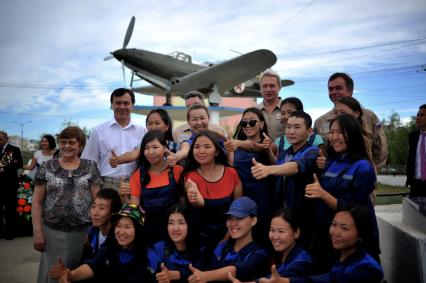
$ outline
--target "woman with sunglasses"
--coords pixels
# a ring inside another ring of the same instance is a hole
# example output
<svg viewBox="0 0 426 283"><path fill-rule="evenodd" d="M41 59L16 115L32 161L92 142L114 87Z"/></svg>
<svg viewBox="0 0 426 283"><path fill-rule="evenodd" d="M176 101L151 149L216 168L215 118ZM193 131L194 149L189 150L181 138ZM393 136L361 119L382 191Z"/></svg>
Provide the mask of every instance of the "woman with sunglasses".
<svg viewBox="0 0 426 283"><path fill-rule="evenodd" d="M276 179L273 175L257 181L252 175L251 170L253 159L263 164L268 165L275 164L275 158L271 148L271 143L268 142L268 131L266 122L262 113L258 108L251 107L246 109L243 113L242 118L239 124L241 130L236 133L237 140L242 141L250 141L264 146L261 151L244 149L239 146L233 153L233 166L236 169L241 180L245 180L242 184L243 188L243 195L248 197L257 203L258 211L258 222L254 229L253 234L256 241L263 246L269 246L268 231L269 225L272 214L275 208L272 204L274 203L274 198ZM233 147L226 146L230 156L232 156Z"/></svg>

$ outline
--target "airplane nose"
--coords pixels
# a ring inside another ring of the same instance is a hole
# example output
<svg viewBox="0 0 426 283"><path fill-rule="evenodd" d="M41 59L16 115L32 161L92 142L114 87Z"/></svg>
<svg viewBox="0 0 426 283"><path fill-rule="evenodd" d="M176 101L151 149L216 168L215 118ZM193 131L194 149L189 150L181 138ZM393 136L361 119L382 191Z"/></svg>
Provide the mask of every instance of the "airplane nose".
<svg viewBox="0 0 426 283"><path fill-rule="evenodd" d="M128 54L127 50L123 49L118 49L120 50L117 50L113 52L112 53L112 54L116 59L120 61L126 58Z"/></svg>

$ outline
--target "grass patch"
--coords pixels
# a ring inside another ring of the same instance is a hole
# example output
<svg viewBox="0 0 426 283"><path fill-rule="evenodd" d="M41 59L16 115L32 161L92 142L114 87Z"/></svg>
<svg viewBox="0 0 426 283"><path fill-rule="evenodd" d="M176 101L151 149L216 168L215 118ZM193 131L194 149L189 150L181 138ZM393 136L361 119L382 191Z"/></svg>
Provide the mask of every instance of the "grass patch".
<svg viewBox="0 0 426 283"><path fill-rule="evenodd" d="M407 187L403 187L387 185L379 183L377 183L376 195L377 194L398 193L406 193L410 191ZM375 205L400 204L402 201L403 196L377 196L376 199Z"/></svg>

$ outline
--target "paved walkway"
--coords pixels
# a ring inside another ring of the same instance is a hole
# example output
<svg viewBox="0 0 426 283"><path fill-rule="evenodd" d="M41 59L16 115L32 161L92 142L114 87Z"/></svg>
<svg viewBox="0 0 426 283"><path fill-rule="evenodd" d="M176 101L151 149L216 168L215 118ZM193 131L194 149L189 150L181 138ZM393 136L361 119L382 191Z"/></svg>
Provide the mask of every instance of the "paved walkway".
<svg viewBox="0 0 426 283"><path fill-rule="evenodd" d="M0 239L0 282L9 283L9 282L22 283L27 283L36 282L40 253L34 250L32 237L20 237L10 241Z"/></svg>

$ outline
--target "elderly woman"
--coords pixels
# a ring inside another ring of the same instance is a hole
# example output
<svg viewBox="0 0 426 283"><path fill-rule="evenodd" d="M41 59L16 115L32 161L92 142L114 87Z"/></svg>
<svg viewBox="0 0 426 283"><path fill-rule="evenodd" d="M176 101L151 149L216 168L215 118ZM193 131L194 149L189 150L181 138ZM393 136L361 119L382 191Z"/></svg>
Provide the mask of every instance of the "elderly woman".
<svg viewBox="0 0 426 283"><path fill-rule="evenodd" d="M62 158L46 161L41 165L35 177L35 186L33 198L32 215L34 244L34 248L42 253L39 267L38 282L48 282L48 271L50 266L55 263L58 256L62 258L66 266L73 268L77 267L80 259L86 234L86 230L90 225L90 206L101 184L101 177L96 165L93 161L78 158L85 145L85 139L83 131L77 127L67 127L59 134L58 141Z"/></svg>

